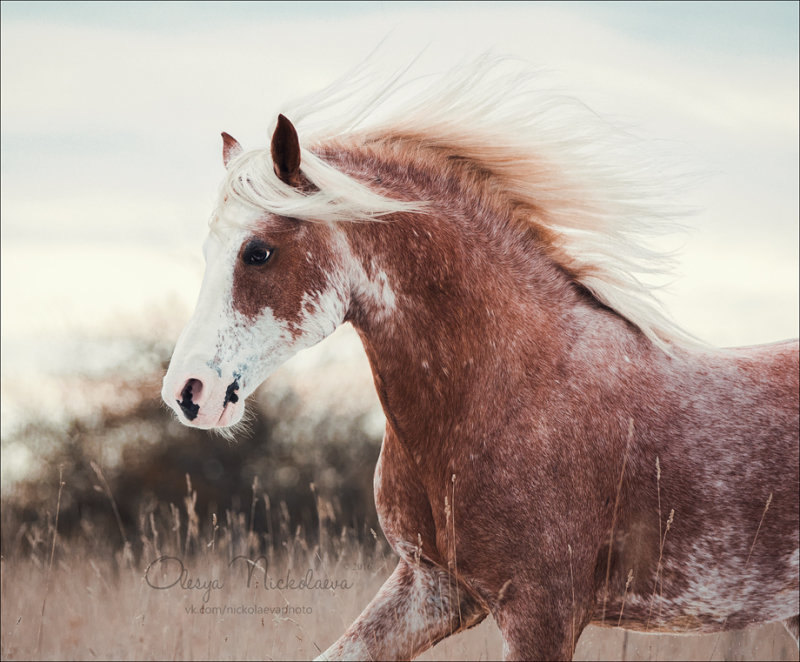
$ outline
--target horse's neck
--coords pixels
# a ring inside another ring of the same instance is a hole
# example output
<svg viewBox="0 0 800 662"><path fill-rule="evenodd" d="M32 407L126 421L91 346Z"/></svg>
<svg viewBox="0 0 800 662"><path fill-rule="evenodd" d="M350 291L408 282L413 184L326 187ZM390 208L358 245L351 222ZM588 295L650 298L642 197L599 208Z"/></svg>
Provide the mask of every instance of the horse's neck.
<svg viewBox="0 0 800 662"><path fill-rule="evenodd" d="M471 430L473 438L496 433L488 427L509 407L535 405L511 402L522 393L541 388L543 393L564 377L565 366L576 367L571 357L574 345L587 357L602 351L604 363L637 358L655 349L625 320L601 306L556 262L553 249L542 232L520 230L507 216L513 212L496 197L489 181L449 166L447 162L428 164L416 157L388 155L368 151L334 150L324 154L343 170L390 195L431 202L425 213L401 215L383 222L343 225L356 263L349 319L359 331L372 367L382 404L399 437L409 444L457 443L458 430ZM586 371L592 371L591 358L586 359Z"/></svg>
<svg viewBox="0 0 800 662"><path fill-rule="evenodd" d="M374 373L378 392L388 417L400 439L416 447L460 442L458 429L471 431L474 437L493 433L488 427L509 405L515 394L534 387L549 388L569 358L570 348L583 332L608 327L610 344L635 333L627 323L595 304L536 245L534 240L511 228L489 234L481 226L491 220L418 214L401 217L382 223L351 225L348 230L363 282L355 287L348 317L360 333Z"/></svg>

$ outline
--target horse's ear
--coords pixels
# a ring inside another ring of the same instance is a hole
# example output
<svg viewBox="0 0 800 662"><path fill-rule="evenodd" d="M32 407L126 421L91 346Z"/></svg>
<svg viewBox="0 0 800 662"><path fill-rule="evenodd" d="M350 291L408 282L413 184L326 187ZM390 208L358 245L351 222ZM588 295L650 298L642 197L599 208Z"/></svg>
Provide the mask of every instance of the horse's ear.
<svg viewBox="0 0 800 662"><path fill-rule="evenodd" d="M299 139L295 128L289 120L283 115L279 114L276 128L272 137L271 150L275 172L282 181L292 186L297 186L301 185L300 166L301 159Z"/></svg>
<svg viewBox="0 0 800 662"><path fill-rule="evenodd" d="M226 132L222 132L223 144L223 151L222 153L224 166L227 168L230 161L243 152L243 149L236 139L231 136Z"/></svg>

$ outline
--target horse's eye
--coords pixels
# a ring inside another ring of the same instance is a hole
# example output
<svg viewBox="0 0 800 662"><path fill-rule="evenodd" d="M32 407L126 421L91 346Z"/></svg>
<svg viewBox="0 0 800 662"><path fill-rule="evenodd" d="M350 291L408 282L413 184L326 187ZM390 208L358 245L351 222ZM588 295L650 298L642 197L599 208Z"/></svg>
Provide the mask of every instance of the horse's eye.
<svg viewBox="0 0 800 662"><path fill-rule="evenodd" d="M258 240L252 240L246 246L242 256L244 263L250 265L260 265L266 263L272 255L275 249L273 249L263 242Z"/></svg>

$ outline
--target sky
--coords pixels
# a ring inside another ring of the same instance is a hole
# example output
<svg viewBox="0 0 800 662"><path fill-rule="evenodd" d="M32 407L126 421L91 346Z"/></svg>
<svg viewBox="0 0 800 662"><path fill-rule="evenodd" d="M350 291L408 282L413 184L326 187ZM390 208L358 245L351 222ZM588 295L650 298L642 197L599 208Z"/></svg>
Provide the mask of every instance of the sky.
<svg viewBox="0 0 800 662"><path fill-rule="evenodd" d="M283 101L322 87L365 58L381 42L380 57L399 67L421 52L420 68L437 72L489 50L547 69L560 86L612 121L623 124L698 175L696 187L679 200L696 209L679 258L678 277L661 296L677 321L694 334L718 345L751 344L798 336L798 3L396 3L194 3L2 2L1 41L0 175L2 350L2 398L4 407L39 388L47 375L103 369L121 337L175 338L191 312L203 274L201 247L222 175L220 131L228 131L248 148L267 146L267 131Z"/></svg>

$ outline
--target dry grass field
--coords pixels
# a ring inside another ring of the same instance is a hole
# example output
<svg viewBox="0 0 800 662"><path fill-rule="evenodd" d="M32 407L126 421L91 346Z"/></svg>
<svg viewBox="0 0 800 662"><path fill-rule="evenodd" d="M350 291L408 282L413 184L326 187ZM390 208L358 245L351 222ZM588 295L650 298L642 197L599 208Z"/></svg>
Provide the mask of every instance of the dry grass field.
<svg viewBox="0 0 800 662"><path fill-rule="evenodd" d="M380 532L372 503L372 477L382 435L382 419L366 364L359 375L331 361L298 378L276 376L252 403L256 415L234 444L178 424L158 399L158 385L171 347L153 348L154 372L141 380L87 385L128 393L131 404L117 410L97 410L64 426L31 425L4 439L4 450L22 443L37 461L29 476L2 494L2 529L0 657L4 660L312 659L334 642L367 604L394 568L396 558ZM745 631L703 636L672 636L629 633L616 629L586 628L577 645L576 660L798 660L798 649L780 623ZM490 660L502 658L502 640L490 617L478 627L445 640L420 657L424 660ZM334 399L332 393L347 392L347 402Z"/></svg>
<svg viewBox="0 0 800 662"><path fill-rule="evenodd" d="M182 504L153 510L140 518L135 536L119 522L119 531L100 531L88 520L81 521L82 534L67 540L53 535L58 503L36 523L23 523L12 532L4 520L5 552L2 561L2 630L0 649L3 660L72 659L288 660L313 658L337 638L379 588L394 566L395 558L380 535L359 542L346 528L339 537L330 537L327 526L319 528L319 542L311 546L302 532L289 530L288 519L282 516L278 531L256 534L249 525L251 512L230 512L202 523L195 510L197 492L189 486ZM669 660L798 660L798 650L780 623L745 631L700 637L633 634L614 629L587 628L577 645L576 659ZM444 641L420 658L426 660L490 660L502 658L502 643L496 626L489 618L477 628ZM110 511L117 512L116 503L100 470L97 491L102 492ZM320 522L330 513L330 504L319 500Z"/></svg>

